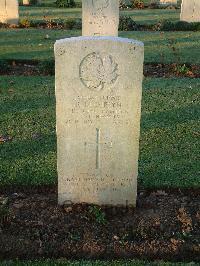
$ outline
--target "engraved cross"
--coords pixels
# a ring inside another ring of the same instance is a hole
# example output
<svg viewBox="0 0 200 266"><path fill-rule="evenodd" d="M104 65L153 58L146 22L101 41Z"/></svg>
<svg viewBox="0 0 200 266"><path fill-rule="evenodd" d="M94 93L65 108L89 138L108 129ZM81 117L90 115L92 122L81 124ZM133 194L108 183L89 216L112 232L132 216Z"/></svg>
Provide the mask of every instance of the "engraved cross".
<svg viewBox="0 0 200 266"><path fill-rule="evenodd" d="M98 128L96 128L96 141L95 143L85 142L85 148L88 145L95 145L96 147L96 169L100 169L100 159L101 153L100 155L101 149L101 145L105 145L108 148L112 148L112 142L105 142L101 143L100 141L101 135L101 130Z"/></svg>

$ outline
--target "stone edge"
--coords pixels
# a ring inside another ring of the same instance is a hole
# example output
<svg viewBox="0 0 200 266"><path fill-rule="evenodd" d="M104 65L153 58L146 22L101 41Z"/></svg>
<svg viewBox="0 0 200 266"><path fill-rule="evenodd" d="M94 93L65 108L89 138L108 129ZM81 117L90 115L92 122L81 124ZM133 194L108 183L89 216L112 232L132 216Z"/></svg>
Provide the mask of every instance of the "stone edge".
<svg viewBox="0 0 200 266"><path fill-rule="evenodd" d="M140 46L144 47L144 43L143 42L132 39L119 37L104 36L100 37L93 37L95 36L89 37L85 36L82 36L78 37L74 37L62 39L56 41L55 46L66 43L68 43L76 41L104 41L102 40L109 41L120 42L125 43L129 43Z"/></svg>

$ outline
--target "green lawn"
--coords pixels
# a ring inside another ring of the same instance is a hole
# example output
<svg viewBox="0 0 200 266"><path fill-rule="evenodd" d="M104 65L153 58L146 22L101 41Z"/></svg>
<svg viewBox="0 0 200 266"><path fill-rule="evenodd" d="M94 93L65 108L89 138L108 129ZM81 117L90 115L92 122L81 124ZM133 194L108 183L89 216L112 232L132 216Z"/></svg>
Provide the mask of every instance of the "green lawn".
<svg viewBox="0 0 200 266"><path fill-rule="evenodd" d="M199 187L200 181L198 174L198 160L197 162L199 129L197 122L198 118L198 103L200 79L145 79L144 84L142 110L139 173L139 185L147 188L176 187ZM56 145L55 120L54 77L46 77L0 76L0 135L8 135L12 137L12 141L0 144L0 182L2 185L11 184L51 184L56 183L57 179L56 166Z"/></svg>
<svg viewBox="0 0 200 266"><path fill-rule="evenodd" d="M133 20L140 24L154 24L159 22L163 20L178 21L180 18L180 10L158 9L147 9L143 10L139 10L123 11L120 12L121 15L126 15L132 17Z"/></svg>
<svg viewBox="0 0 200 266"><path fill-rule="evenodd" d="M81 18L81 9L79 8L67 8L45 7L35 7L21 6L20 9L20 19L27 18L30 20L53 19L65 19L69 17L72 18ZM122 10L121 9L120 14L132 17L137 23L142 24L154 24L166 19L166 20L175 21L179 20L180 16L180 9L175 10L163 9L145 9L143 10Z"/></svg>
<svg viewBox="0 0 200 266"><path fill-rule="evenodd" d="M61 19L69 17L72 18L80 18L81 16L81 9L79 8L64 8L46 7L39 7L30 6L32 7L21 6L19 10L20 11L19 16L20 14L20 19L27 18L30 20L34 20L47 19Z"/></svg>
<svg viewBox="0 0 200 266"><path fill-rule="evenodd" d="M163 33L157 32L133 32L120 32L120 36L131 38L143 41L145 45L145 62L150 62L173 63L177 62L179 57L182 63L193 63L200 64L200 45L199 41L200 37L200 32L167 32ZM9 59L16 60L14 59L31 60L45 60L54 59L53 47L56 40L68 37L81 35L81 31L65 30L28 29L0 29L0 59ZM47 34L49 35L49 39L44 39Z"/></svg>

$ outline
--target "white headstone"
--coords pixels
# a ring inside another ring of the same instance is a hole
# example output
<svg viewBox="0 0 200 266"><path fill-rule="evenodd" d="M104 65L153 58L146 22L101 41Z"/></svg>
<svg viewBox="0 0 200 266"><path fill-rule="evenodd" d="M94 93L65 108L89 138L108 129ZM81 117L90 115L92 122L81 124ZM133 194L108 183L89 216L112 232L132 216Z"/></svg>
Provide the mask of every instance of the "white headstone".
<svg viewBox="0 0 200 266"><path fill-rule="evenodd" d="M23 0L23 5L30 5L30 0Z"/></svg>
<svg viewBox="0 0 200 266"><path fill-rule="evenodd" d="M56 75L57 154L58 172L58 195L59 203L70 202L77 203L84 202L104 205L124 205L135 206L136 202L138 167L139 142L142 88L144 48L143 43L128 39L113 37L79 37L64 39L56 42L55 47Z"/></svg>
<svg viewBox="0 0 200 266"><path fill-rule="evenodd" d="M181 11L180 19L181 21L194 22L199 22L200 20L200 0L182 0Z"/></svg>
<svg viewBox="0 0 200 266"><path fill-rule="evenodd" d="M16 0L0 0L0 21L1 23L14 24L18 24L19 17L18 8L18 1Z"/></svg>
<svg viewBox="0 0 200 266"><path fill-rule="evenodd" d="M177 5L177 0L159 0L159 3L162 5Z"/></svg>
<svg viewBox="0 0 200 266"><path fill-rule="evenodd" d="M85 0L83 1L82 2L82 35L85 36L118 36L119 14L119 0Z"/></svg>

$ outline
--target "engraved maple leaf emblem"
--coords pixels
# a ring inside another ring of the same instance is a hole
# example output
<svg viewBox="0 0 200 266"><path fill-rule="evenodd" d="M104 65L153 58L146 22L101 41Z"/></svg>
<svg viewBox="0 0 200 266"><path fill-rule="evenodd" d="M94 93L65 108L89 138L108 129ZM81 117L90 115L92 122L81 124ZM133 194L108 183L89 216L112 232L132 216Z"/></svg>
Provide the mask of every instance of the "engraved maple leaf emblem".
<svg viewBox="0 0 200 266"><path fill-rule="evenodd" d="M115 63L111 55L101 55L97 53L92 53L88 55L82 60L82 61L80 65L80 78L83 84L88 88L95 91L99 91L103 89L105 85L110 85L114 83L117 80L118 76L118 67L117 63Z"/></svg>

